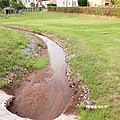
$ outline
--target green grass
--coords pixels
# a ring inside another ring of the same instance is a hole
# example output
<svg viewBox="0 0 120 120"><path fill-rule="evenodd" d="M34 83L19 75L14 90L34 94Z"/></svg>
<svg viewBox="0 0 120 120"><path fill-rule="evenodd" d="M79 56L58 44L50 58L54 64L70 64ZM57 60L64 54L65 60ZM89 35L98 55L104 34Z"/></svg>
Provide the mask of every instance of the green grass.
<svg viewBox="0 0 120 120"><path fill-rule="evenodd" d="M27 68L31 68L35 70L37 70L41 68L43 68L43 66L47 65L48 61L46 58L42 57L29 57L25 62L25 67Z"/></svg>
<svg viewBox="0 0 120 120"><path fill-rule="evenodd" d="M13 66L16 65L20 66L24 68L32 69L36 70L34 69L39 69L45 66L46 66L48 61L47 62L46 58L38 57L29 57L28 59L24 60L22 58L22 51L23 53L22 49L25 48L28 43L29 38L23 33L22 32L7 28L0 27L0 77L1 79L5 76L7 72L9 72L13 71ZM3 85L4 87L4 82L0 82L0 89Z"/></svg>
<svg viewBox="0 0 120 120"><path fill-rule="evenodd" d="M8 83L4 81L0 81L0 88L3 88L7 86L8 84Z"/></svg>
<svg viewBox="0 0 120 120"><path fill-rule="evenodd" d="M116 113L109 111L111 110L106 109L102 110L100 109L96 109L98 110L87 110L81 111L81 114L82 118L81 116L82 120L118 120L115 116L114 114Z"/></svg>
<svg viewBox="0 0 120 120"><path fill-rule="evenodd" d="M14 24L31 28L33 32L34 31L39 33L44 32L55 35L59 37L64 40L64 44L68 49L71 55L76 54L70 59L70 64L73 69L75 74L80 74L79 79L81 79L85 82L80 82L80 84L87 84L91 90L89 95L92 101L93 99L97 105L104 105L108 104L109 108L105 110L93 110L95 111L83 110L81 112L81 118L84 120L119 120L120 104L120 61L120 19L108 17L93 16L74 14L56 13L40 12L32 13L17 15L4 16L0 17L0 23L9 24Z"/></svg>

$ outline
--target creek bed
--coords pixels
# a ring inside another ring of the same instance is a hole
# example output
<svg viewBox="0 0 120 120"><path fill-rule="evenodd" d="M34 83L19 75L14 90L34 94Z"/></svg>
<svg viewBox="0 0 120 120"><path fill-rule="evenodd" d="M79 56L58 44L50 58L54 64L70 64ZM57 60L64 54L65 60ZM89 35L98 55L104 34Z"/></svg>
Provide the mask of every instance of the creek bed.
<svg viewBox="0 0 120 120"><path fill-rule="evenodd" d="M66 75L66 71L67 65L65 61L66 60L65 55L65 53L61 47L54 42L48 38L44 36L36 34L37 37L43 41L47 45L47 49L50 62L48 66L48 67L42 69L31 73L27 76L26 81L23 81L21 85L17 88L14 90L12 90L16 98L15 99L8 109L13 113L18 115L18 116L32 119L39 120L52 120L56 118L61 115L67 106L71 99L72 94L72 90L68 85L68 80Z"/></svg>

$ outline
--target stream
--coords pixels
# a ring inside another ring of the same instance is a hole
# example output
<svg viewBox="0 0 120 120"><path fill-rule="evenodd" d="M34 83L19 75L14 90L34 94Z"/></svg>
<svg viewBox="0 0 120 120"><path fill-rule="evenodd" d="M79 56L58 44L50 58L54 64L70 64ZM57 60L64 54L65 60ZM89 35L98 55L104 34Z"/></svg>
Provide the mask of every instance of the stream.
<svg viewBox="0 0 120 120"><path fill-rule="evenodd" d="M21 117L28 118L36 120L52 120L60 116L66 108L69 103L71 100L72 94L72 90L69 86L68 80L66 75L66 71L67 65L65 61L66 60L65 55L65 53L61 47L47 37L41 35L35 34L38 37L44 41L47 46L47 50L50 62L48 66L48 67L42 69L31 73L26 77L27 81L23 81L21 85L13 91L14 94L16 98L15 99L11 105L7 108L13 113L16 114Z"/></svg>

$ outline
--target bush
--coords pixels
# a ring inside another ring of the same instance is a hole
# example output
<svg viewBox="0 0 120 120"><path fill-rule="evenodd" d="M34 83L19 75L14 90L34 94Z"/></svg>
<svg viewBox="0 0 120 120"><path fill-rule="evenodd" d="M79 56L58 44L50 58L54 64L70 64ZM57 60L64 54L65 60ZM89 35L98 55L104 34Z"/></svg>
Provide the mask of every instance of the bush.
<svg viewBox="0 0 120 120"><path fill-rule="evenodd" d="M2 9L9 6L10 4L9 5L9 0L0 0L0 8Z"/></svg>
<svg viewBox="0 0 120 120"><path fill-rule="evenodd" d="M0 11L1 13L2 9L0 6Z"/></svg>
<svg viewBox="0 0 120 120"><path fill-rule="evenodd" d="M50 3L51 4L47 4L47 6L58 6L56 4Z"/></svg>
<svg viewBox="0 0 120 120"><path fill-rule="evenodd" d="M25 8L25 7L21 1L13 0L11 0L11 7L15 8L16 10L20 10Z"/></svg>
<svg viewBox="0 0 120 120"><path fill-rule="evenodd" d="M1 1L0 2L0 9L4 8L4 7Z"/></svg>
<svg viewBox="0 0 120 120"><path fill-rule="evenodd" d="M88 14L98 15L102 15L111 16L120 17L120 8L112 8L108 7L110 8L106 7L48 7L48 11L57 12L73 13Z"/></svg>

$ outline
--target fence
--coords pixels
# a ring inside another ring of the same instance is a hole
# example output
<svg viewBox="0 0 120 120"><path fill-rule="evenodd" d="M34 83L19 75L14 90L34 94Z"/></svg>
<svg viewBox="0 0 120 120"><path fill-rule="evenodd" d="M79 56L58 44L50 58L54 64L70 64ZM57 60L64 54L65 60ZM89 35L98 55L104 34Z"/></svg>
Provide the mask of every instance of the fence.
<svg viewBox="0 0 120 120"><path fill-rule="evenodd" d="M36 8L28 8L22 9L22 12L34 12L41 11L43 9L40 7Z"/></svg>

